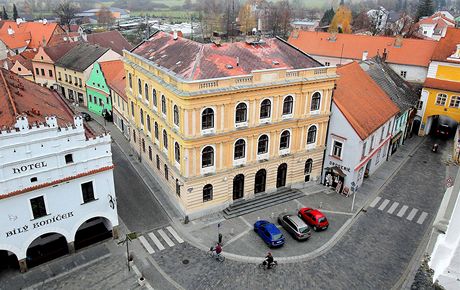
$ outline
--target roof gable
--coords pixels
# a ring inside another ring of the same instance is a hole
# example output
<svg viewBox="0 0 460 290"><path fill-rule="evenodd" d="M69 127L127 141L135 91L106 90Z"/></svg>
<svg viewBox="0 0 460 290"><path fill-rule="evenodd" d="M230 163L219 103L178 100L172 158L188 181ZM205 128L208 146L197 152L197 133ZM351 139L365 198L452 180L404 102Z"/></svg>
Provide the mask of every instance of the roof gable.
<svg viewBox="0 0 460 290"><path fill-rule="evenodd" d="M111 61L106 61L98 63L100 66L105 79L109 87L113 89L119 95L125 100L127 100L127 98L125 90L126 86L126 80L125 73L124 64L122 60L113 60Z"/></svg>
<svg viewBox="0 0 460 290"><path fill-rule="evenodd" d="M120 32L116 30L104 32L89 34L87 36L87 42L92 44L96 44L102 47L109 48L111 49L120 55L123 55L123 50L131 50L133 46L126 40Z"/></svg>
<svg viewBox="0 0 460 290"><path fill-rule="evenodd" d="M449 27L446 32L445 37L441 38L437 44L436 48L433 54L432 59L437 61L441 61L458 63L460 62L447 59L455 53L457 47L460 43L460 28Z"/></svg>
<svg viewBox="0 0 460 290"><path fill-rule="evenodd" d="M361 68L358 63L353 61L349 64L340 67L336 70L340 77L337 81L337 87L334 92L333 101L356 132L361 139L364 140L384 124L392 117L399 112L398 107L393 103L389 97Z"/></svg>
<svg viewBox="0 0 460 290"><path fill-rule="evenodd" d="M87 81L86 82L86 86L90 88L96 89L104 92L109 95L109 91L108 86L104 77L104 75L98 62L96 62L93 66L89 77Z"/></svg>

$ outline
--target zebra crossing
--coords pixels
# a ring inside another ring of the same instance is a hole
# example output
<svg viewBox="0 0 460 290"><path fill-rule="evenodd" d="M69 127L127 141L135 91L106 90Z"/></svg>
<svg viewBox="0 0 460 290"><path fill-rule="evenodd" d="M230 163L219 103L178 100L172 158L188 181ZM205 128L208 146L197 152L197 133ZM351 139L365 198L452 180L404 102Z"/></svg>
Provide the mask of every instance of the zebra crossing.
<svg viewBox="0 0 460 290"><path fill-rule="evenodd" d="M178 234L171 226L167 226L166 228L158 229L143 235L138 238L140 242L149 254L153 254L157 251L161 251L167 248L175 246L176 243L183 243L184 241Z"/></svg>
<svg viewBox="0 0 460 290"><path fill-rule="evenodd" d="M400 218L404 218L409 221L413 221L420 225L424 223L424 222L428 216L428 213L420 210L416 208L410 208L406 205L402 205L398 202L393 202L388 199L384 199L378 195L371 203L369 207L375 208L383 212L387 212L388 214L395 215ZM417 216L418 214L418 219L413 219Z"/></svg>

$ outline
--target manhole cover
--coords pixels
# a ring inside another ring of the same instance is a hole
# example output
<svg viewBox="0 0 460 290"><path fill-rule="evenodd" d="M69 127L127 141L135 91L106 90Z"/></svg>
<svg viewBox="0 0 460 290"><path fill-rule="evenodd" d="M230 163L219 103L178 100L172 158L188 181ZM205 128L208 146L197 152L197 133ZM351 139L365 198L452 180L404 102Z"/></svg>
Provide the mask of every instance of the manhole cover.
<svg viewBox="0 0 460 290"><path fill-rule="evenodd" d="M185 259L181 262L185 265L189 263L189 260L187 259Z"/></svg>

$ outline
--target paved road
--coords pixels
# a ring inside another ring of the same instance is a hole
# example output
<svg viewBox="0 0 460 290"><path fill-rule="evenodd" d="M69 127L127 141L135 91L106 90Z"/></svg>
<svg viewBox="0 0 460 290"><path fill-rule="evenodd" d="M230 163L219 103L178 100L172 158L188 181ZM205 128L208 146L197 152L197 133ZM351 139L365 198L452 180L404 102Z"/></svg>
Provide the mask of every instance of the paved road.
<svg viewBox="0 0 460 290"><path fill-rule="evenodd" d="M228 260L222 264L207 258L203 252L185 243L154 253L153 257L167 274L186 289L215 289L216 287L226 289L301 289L390 289L398 280L407 267L426 231L430 226L438 208L445 188L446 168L442 160L448 153L448 145L441 143L439 154L430 153L432 140L427 139L420 149L414 154L379 194L380 199L364 213L362 213L346 235L329 252L318 258L302 263L281 265L271 273L258 269L252 264L241 263ZM408 208L401 214L403 207Z"/></svg>
<svg viewBox="0 0 460 290"><path fill-rule="evenodd" d="M169 224L169 220L165 212L156 199L151 194L148 188L116 144L112 144L113 162L115 165L114 173L115 187L117 195L118 214L130 231L144 232L161 227L163 227Z"/></svg>

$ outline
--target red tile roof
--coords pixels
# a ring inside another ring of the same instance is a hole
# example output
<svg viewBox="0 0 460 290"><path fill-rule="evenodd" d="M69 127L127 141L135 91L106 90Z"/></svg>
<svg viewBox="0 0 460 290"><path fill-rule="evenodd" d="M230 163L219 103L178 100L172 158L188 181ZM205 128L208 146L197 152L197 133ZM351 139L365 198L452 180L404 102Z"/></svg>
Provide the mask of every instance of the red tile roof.
<svg viewBox="0 0 460 290"><path fill-rule="evenodd" d="M450 24L445 24L450 22L451 26L455 26L455 21L450 19L445 16L440 12L436 12L438 13L435 13L431 16L422 19L417 23L420 24L432 24L443 25L443 27Z"/></svg>
<svg viewBox="0 0 460 290"><path fill-rule="evenodd" d="M112 61L107 61L99 63L105 79L108 85L122 97L126 102L127 100L126 91L125 93L126 84L124 64L122 60L114 60Z"/></svg>
<svg viewBox="0 0 460 290"><path fill-rule="evenodd" d="M368 58L372 58L378 54L382 55L385 48L387 52L387 62L390 63L429 67L430 59L438 41L430 40L411 39L405 38L402 39L402 45L398 47L395 44L396 38L390 37L347 34L336 34L336 41L331 40L332 34L325 32L319 32L299 31L297 38L290 36L288 42L305 52L312 55L325 56L348 59L361 60L364 51L368 51Z"/></svg>
<svg viewBox="0 0 460 290"><path fill-rule="evenodd" d="M284 68L293 69L299 69L317 67L321 67L320 63L278 38L274 38L264 39L264 43L258 44L249 44L245 42L223 43L219 46L215 44L204 44L180 37L175 41L172 35L160 31L155 34L148 40L142 43L131 52L136 54L165 68L185 79L192 80L208 79L251 74L250 73L255 70L274 69ZM230 64L232 68L226 68ZM237 59L239 62L237 66Z"/></svg>
<svg viewBox="0 0 460 290"><path fill-rule="evenodd" d="M11 62L11 66L13 66L16 61L17 61L30 71L32 72L33 68L32 64L32 60L36 53L37 52L26 52L26 51L22 53L17 55L11 56L10 55L7 59ZM9 70L11 67L10 68L8 63Z"/></svg>
<svg viewBox="0 0 460 290"><path fill-rule="evenodd" d="M28 45L28 41L30 41L31 37L30 32L26 32L24 33L16 33L12 35L4 34L0 34L0 40L5 43L5 44L8 48L13 50L25 47L29 46Z"/></svg>
<svg viewBox="0 0 460 290"><path fill-rule="evenodd" d="M16 123L16 116L23 114L27 114L30 123L35 122L45 122L45 116L49 116L53 115L57 117L58 123L60 127L73 122L73 113L67 104L56 92L43 87L35 83L18 76L4 69L0 69L0 128L4 126L11 127Z"/></svg>
<svg viewBox="0 0 460 290"><path fill-rule="evenodd" d="M390 98L362 69L358 63L354 61L351 63L340 67L336 70L340 77L337 81L337 86L333 96L333 101L362 140L364 140L389 120L393 116L399 112L398 107L392 102Z"/></svg>
<svg viewBox="0 0 460 290"><path fill-rule="evenodd" d="M451 55L455 53L456 49L456 45L460 44L460 28L448 27L445 37L441 38L438 43L433 55L432 59L438 61L445 61L450 62L459 63L460 61L447 60Z"/></svg>
<svg viewBox="0 0 460 290"><path fill-rule="evenodd" d="M460 92L460 82L449 81L432 78L427 78L423 86L427 88L429 88L445 90L453 92Z"/></svg>
<svg viewBox="0 0 460 290"><path fill-rule="evenodd" d="M123 55L123 50L131 50L133 46L126 40L120 32L116 30L104 32L89 34L87 36L87 41L92 44L96 44L100 46L105 48L109 48L121 55Z"/></svg>
<svg viewBox="0 0 460 290"><path fill-rule="evenodd" d="M50 47L45 47L44 49L47 55L55 62L58 60L79 43L77 42L68 42L62 44Z"/></svg>
<svg viewBox="0 0 460 290"><path fill-rule="evenodd" d="M30 33L30 43L28 44L28 48L37 48L43 44L43 42L48 43L53 35L55 30L59 25L56 23L46 23L46 24L38 22L25 22L18 24L14 21L5 20L1 22L2 26L0 28L0 39L13 38L23 34ZM8 28L12 27L14 34L12 35L8 35Z"/></svg>

